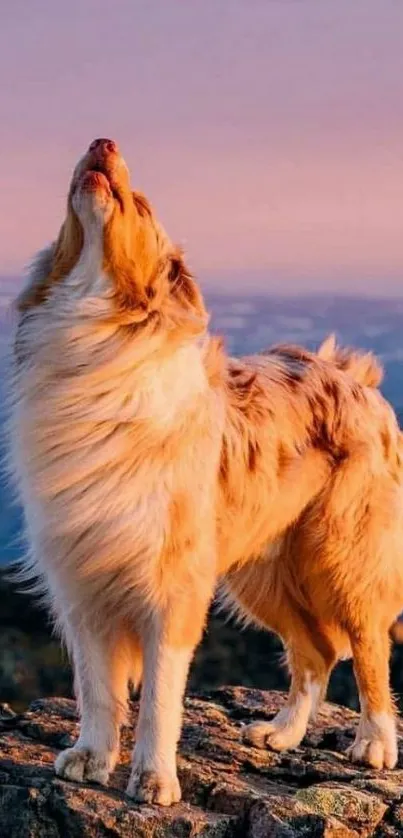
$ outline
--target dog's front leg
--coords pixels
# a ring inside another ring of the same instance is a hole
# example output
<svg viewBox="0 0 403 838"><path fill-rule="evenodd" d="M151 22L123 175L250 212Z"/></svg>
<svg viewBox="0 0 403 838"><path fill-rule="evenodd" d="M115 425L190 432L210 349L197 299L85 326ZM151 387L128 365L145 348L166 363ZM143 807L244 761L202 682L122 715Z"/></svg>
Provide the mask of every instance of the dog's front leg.
<svg viewBox="0 0 403 838"><path fill-rule="evenodd" d="M173 598L165 609L150 616L143 632L143 650L144 664L142 690L132 768L127 793L138 802L156 803L167 806L180 800L181 792L176 770L176 750L181 728L182 703L189 667L195 647L201 636L209 599L200 602L190 591L185 599Z"/></svg>
<svg viewBox="0 0 403 838"><path fill-rule="evenodd" d="M128 680L132 665L132 647L136 648L134 642L122 632L117 630L106 635L82 625L78 628L70 626L68 630L69 644L72 648L75 677L75 689L81 716L80 736L74 746L63 751L58 755L55 765L56 774L64 778L77 781L90 781L106 784L118 757L120 726L125 717L128 692Z"/></svg>

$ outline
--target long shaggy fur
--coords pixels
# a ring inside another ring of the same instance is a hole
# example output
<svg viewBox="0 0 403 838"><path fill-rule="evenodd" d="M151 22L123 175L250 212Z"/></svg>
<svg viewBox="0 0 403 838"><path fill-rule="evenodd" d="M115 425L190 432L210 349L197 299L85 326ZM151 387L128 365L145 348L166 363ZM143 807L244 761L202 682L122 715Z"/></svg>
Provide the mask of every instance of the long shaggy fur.
<svg viewBox="0 0 403 838"><path fill-rule="evenodd" d="M105 782L117 756L120 725L124 717L129 679L138 684L143 672L142 698L129 793L137 799L169 804L179 798L175 754L186 675L217 581L221 582L227 602L250 619L279 633L286 644L293 681L288 705L273 722L246 729L250 743L280 749L298 744L337 659L353 654L362 703L362 718L351 756L377 766L391 766L397 761L393 709L388 687L388 630L403 604L401 436L393 412L377 390L382 371L373 357L337 348L332 338L315 354L294 346L278 346L259 356L233 360L207 330L208 318L198 286L144 197L130 190L127 170L114 144L105 140L93 144L73 173L66 219L56 242L40 254L19 304L12 431L15 463L31 546L24 573L39 581L72 656L83 725L77 745L59 756L55 769L63 776Z"/></svg>

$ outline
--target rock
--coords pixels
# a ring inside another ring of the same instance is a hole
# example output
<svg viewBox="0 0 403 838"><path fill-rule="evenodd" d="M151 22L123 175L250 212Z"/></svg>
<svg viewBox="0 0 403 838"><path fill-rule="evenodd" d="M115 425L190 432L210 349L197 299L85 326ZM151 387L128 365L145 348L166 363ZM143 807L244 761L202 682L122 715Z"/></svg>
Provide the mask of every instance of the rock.
<svg viewBox="0 0 403 838"><path fill-rule="evenodd" d="M227 687L186 699L183 731L179 752L179 771L184 801L170 809L135 805L123 794L128 777L137 702L131 706L131 725L123 729L121 758L107 788L72 783L56 778L53 771L53 762L58 749L69 746L77 736L78 722L74 702L67 699L44 699L35 701L27 712L16 716L5 704L0 709L0 838L146 838L281 838L304 836L315 838L356 838L360 836L395 837L403 835L403 808L401 802L403 782L403 753L397 770L380 772L349 764L343 750L351 741L357 717L354 711L328 704L324 705L300 748L285 754L261 751L243 744L240 735L242 725L250 720L270 718L285 702L285 694L235 687ZM399 721L399 733L403 735L403 723Z"/></svg>

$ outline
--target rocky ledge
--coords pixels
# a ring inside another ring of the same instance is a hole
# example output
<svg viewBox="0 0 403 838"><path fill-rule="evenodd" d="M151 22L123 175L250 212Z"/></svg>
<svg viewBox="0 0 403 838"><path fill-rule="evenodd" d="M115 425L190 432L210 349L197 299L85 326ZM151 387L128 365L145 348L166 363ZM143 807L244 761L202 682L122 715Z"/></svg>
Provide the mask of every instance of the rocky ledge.
<svg viewBox="0 0 403 838"><path fill-rule="evenodd" d="M74 703L66 699L48 699L34 702L27 713L16 715L4 704L0 716L0 838L135 838L163 838L168 835L177 838L290 838L297 836L348 838L355 836L403 836L403 749L397 771L381 773L351 765L343 754L352 739L357 716L353 711L326 703L300 748L291 753L281 754L261 751L241 744L240 731L243 723L258 719L268 719L284 704L284 694L240 688L223 688L202 696L186 698L184 726L180 745L179 770L184 802L169 809L134 805L123 793L128 778L133 727L124 728L121 759L108 788L70 783L56 778L53 773L53 762L57 750L73 744L78 726ZM132 713L134 722L138 707L133 702ZM403 722L398 733L403 734Z"/></svg>

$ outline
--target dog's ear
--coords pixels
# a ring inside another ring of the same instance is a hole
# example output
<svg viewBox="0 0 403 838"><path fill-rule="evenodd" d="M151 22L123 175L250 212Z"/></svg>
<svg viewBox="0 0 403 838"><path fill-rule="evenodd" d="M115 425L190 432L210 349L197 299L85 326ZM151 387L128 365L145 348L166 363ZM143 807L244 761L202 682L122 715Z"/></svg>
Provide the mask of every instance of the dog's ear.
<svg viewBox="0 0 403 838"><path fill-rule="evenodd" d="M202 295L191 273L185 263L183 255L180 250L176 250L169 258L168 279L170 293L183 307L191 310L199 316L206 317L206 312Z"/></svg>

